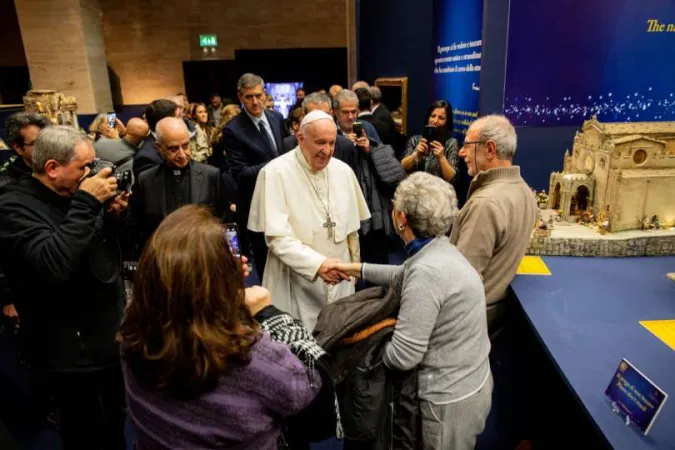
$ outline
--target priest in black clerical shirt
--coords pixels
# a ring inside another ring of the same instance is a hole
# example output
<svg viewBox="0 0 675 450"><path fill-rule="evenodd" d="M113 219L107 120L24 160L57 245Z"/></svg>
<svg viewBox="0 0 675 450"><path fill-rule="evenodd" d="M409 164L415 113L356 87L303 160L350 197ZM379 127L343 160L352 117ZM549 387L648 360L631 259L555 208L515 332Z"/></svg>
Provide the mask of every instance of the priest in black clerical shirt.
<svg viewBox="0 0 675 450"><path fill-rule="evenodd" d="M156 127L156 148L163 160L162 164L141 173L132 196L132 212L138 237L137 246L139 253L147 240L165 217L185 204L202 204L210 208L215 216L226 222L231 220L228 200L223 180L218 169L195 161L191 161L190 142L190 134L182 120L172 117L168 117L159 121Z"/></svg>

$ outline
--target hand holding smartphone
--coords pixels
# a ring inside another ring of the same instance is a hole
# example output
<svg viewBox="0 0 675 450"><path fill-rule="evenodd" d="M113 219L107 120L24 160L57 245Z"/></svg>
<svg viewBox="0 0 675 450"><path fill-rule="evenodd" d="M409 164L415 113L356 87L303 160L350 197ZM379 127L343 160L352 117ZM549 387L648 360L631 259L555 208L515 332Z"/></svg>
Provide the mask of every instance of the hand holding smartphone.
<svg viewBox="0 0 675 450"><path fill-rule="evenodd" d="M116 113L112 112L107 114L107 122L109 126L111 129L115 129L116 125Z"/></svg>
<svg viewBox="0 0 675 450"><path fill-rule="evenodd" d="M355 121L353 125L353 133L356 134L357 138L363 137L362 136L363 130L363 126L362 122Z"/></svg>

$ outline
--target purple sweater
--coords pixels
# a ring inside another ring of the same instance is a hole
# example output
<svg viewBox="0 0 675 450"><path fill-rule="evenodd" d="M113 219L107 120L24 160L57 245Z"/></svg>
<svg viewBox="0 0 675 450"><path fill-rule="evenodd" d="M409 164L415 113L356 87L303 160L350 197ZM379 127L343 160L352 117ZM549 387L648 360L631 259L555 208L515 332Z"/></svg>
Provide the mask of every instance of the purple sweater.
<svg viewBox="0 0 675 450"><path fill-rule="evenodd" d="M251 360L249 364L232 370L222 377L216 389L190 401L182 401L170 398L165 395L145 390L140 386L128 366L123 361L123 371L126 384L127 407L135 430L138 448L144 450L167 449L211 449L215 448L272 450L277 448L277 440L280 434L282 419L297 413L309 405L321 387L321 378L315 370L310 381L310 370L283 344L271 340L264 332L260 339L251 349Z"/></svg>

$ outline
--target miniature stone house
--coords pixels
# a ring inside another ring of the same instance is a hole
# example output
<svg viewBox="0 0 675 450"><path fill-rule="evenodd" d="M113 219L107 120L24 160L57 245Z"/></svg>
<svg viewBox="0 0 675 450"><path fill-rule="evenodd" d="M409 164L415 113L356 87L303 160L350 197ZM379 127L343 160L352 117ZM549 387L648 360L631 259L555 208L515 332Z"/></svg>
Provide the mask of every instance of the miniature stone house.
<svg viewBox="0 0 675 450"><path fill-rule="evenodd" d="M575 135L572 155L566 152L562 172L553 172L550 177L549 208L560 210L562 220L572 221L589 206L595 215L605 211L609 219L610 231L620 231L640 228L643 218L658 216L663 223L671 226L675 225L675 122L611 123L600 123L595 117L583 123L582 131Z"/></svg>

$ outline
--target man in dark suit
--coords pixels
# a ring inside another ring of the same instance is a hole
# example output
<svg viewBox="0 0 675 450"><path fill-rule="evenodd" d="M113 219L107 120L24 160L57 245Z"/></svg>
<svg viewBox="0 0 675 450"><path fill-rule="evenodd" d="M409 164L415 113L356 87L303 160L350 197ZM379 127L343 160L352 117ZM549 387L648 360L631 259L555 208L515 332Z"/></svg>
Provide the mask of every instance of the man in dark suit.
<svg viewBox="0 0 675 450"><path fill-rule="evenodd" d="M358 99L358 103L359 111L358 120L363 122L364 121L368 122L374 126L383 144L389 144L392 130L387 123L377 118L375 118L371 112L372 102L372 97L368 88L360 88L355 91L355 93Z"/></svg>
<svg viewBox="0 0 675 450"><path fill-rule="evenodd" d="M391 113L385 104L381 103L382 95L380 88L376 86L373 86L369 88L371 94L372 102L371 114L376 119L386 124L389 130L388 142L383 140L383 142L392 146L396 153L397 158L401 159L403 153L407 142L406 136L402 135L395 122Z"/></svg>
<svg viewBox="0 0 675 450"><path fill-rule="evenodd" d="M154 133L157 123L166 117L175 117L178 105L171 100L161 99L150 103L145 112L145 118L149 128L150 133L141 144L133 162L134 175L137 178L140 173L155 166L162 164L163 160L155 147L156 138Z"/></svg>
<svg viewBox="0 0 675 450"><path fill-rule="evenodd" d="M161 120L156 127L156 147L163 163L147 170L140 174L132 201L132 212L138 235L138 250L141 250L146 241L168 214L187 204L202 204L211 208L214 215L225 221L229 219L229 206L225 187L220 172L217 168L190 160L190 134L185 124L180 118L168 117Z"/></svg>
<svg viewBox="0 0 675 450"><path fill-rule="evenodd" d="M369 87L369 90L371 95L372 103L371 113L374 118L386 123L390 128L393 132L396 128L396 125L391 114L386 105L381 103L382 95L380 88L376 86Z"/></svg>
<svg viewBox="0 0 675 450"><path fill-rule="evenodd" d="M349 139L342 135L338 135L335 146L335 150L333 156L349 165L356 174L358 169L356 155L356 149L354 145ZM333 117L332 100L327 94L318 93L312 93L304 98L302 105L305 114L318 109ZM298 145L298 141L295 135L287 136L283 141L283 154L293 149Z"/></svg>
<svg viewBox="0 0 675 450"><path fill-rule="evenodd" d="M237 196L237 218L241 251L247 255L249 251L249 242L254 255L255 266L261 279L263 274L267 253L267 248L263 234L248 232L247 227L250 206L258 174L263 167L283 151L283 139L287 136L283 116L278 112L264 109L265 93L263 79L255 74L248 73L241 76L238 82L238 97L243 107L243 111L229 122L223 133L230 170L238 185Z"/></svg>

